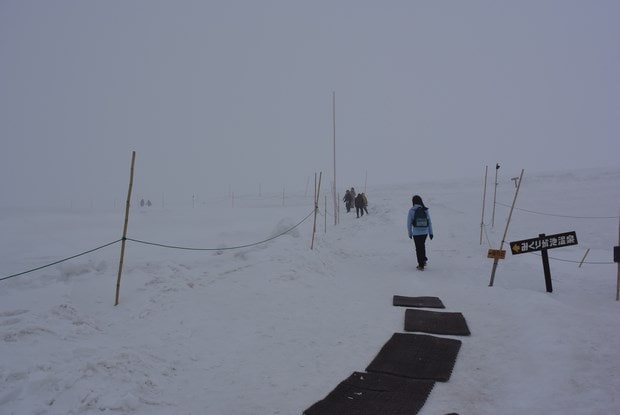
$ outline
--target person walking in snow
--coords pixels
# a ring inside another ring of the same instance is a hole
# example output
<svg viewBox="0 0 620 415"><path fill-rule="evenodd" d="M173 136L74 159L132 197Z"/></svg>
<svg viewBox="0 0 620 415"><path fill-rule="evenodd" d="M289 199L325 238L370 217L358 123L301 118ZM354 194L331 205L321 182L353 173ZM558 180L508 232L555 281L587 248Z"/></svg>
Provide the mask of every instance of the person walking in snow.
<svg viewBox="0 0 620 415"><path fill-rule="evenodd" d="M345 205L347 213L349 213L353 204L354 200L354 199L349 190L347 189L344 196L343 200L345 203Z"/></svg>
<svg viewBox="0 0 620 415"><path fill-rule="evenodd" d="M412 198L412 202L413 206L409 209L407 217L407 229L409 238L414 240L416 254L416 258L418 263L417 269L422 271L426 265L427 261L425 243L428 234L431 240L433 239L433 229L430 214L428 209L424 204L421 197L415 194Z"/></svg>
<svg viewBox="0 0 620 415"><path fill-rule="evenodd" d="M362 199L362 203L363 203L362 207L366 214L368 214L367 205L368 207L368 201L364 191L361 193Z"/></svg>
<svg viewBox="0 0 620 415"><path fill-rule="evenodd" d="M358 219L359 217L364 215L364 209L363 205L364 205L362 194L360 192L355 198L355 206ZM361 212L361 216L360 214Z"/></svg>

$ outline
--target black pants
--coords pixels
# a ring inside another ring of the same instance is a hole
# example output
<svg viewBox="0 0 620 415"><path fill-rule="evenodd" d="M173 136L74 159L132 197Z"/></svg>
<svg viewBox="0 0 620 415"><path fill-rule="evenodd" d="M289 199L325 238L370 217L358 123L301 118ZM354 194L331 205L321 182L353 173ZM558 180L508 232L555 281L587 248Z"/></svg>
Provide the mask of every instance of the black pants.
<svg viewBox="0 0 620 415"><path fill-rule="evenodd" d="M427 237L427 233L423 235L414 235L413 238L414 241L418 266L423 267L425 266L427 260L425 246L425 242Z"/></svg>
<svg viewBox="0 0 620 415"><path fill-rule="evenodd" d="M356 206L356 209L357 217L360 217L360 212L362 217L364 214L364 212L363 207L359 206Z"/></svg>

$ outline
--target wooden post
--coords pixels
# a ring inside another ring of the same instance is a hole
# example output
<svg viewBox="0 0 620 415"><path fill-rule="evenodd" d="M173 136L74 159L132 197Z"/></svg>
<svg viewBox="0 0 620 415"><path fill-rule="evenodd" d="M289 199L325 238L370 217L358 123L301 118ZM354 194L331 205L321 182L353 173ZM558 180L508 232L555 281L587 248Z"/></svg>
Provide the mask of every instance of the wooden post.
<svg viewBox="0 0 620 415"><path fill-rule="evenodd" d="M123 265L127 230L131 196L133 181L135 158L135 151L132 152L130 175L130 179L128 193L126 202L125 217L121 247L121 253L119 262L119 266L117 279L115 301L115 306L119 304L119 298L120 284Z"/></svg>
<svg viewBox="0 0 620 415"><path fill-rule="evenodd" d="M548 254L547 249L543 248L541 251L544 275L546 287L546 291L550 293L553 291ZM543 240L547 236L543 233L544 234L539 234L539 239Z"/></svg>
<svg viewBox="0 0 620 415"><path fill-rule="evenodd" d="M488 174L488 166L489 165L485 166L485 171L484 186L483 191L482 212L481 226L480 233L480 245L482 245L483 237L484 219L484 215L486 199L487 180Z"/></svg>
<svg viewBox="0 0 620 415"><path fill-rule="evenodd" d="M322 174L322 172L320 172L319 177L318 186L317 188L316 177L316 172L315 175L315 186L314 207L314 220L312 236L311 251L313 248L316 230L316 225L318 210L318 206L320 190L320 186Z"/></svg>
<svg viewBox="0 0 620 415"><path fill-rule="evenodd" d="M579 267L580 269L585 260L590 250L590 248L588 248L585 253L580 263L579 262Z"/></svg>
<svg viewBox="0 0 620 415"><path fill-rule="evenodd" d="M617 290L616 301L620 301L620 258L616 258L614 259L618 259L617 264L618 264L617 277ZM619 230L618 245L620 248L620 215L619 218ZM620 256L620 252L619 254L615 256Z"/></svg>
<svg viewBox="0 0 620 415"><path fill-rule="evenodd" d="M324 219L325 217L324 224L324 233L328 232L327 231L327 195L325 195L324 198Z"/></svg>
<svg viewBox="0 0 620 415"><path fill-rule="evenodd" d="M336 129L335 106L335 91L333 91L332 98L332 107L333 129L333 187L334 209L334 225L337 225L339 220L338 215L338 201L336 196L337 192L336 169Z"/></svg>
<svg viewBox="0 0 620 415"><path fill-rule="evenodd" d="M522 178L524 173L524 169L522 169L521 172L517 189L516 189L514 198L511 207L505 229L500 246L499 250L501 251L507 235L509 225L514 208L516 201L520 188L522 182ZM499 258L495 258L493 264L491 277L490 281L489 286L493 286L495 275L499 260Z"/></svg>
<svg viewBox="0 0 620 415"><path fill-rule="evenodd" d="M493 212L492 210L492 229L494 226L495 217L496 199L496 195L498 183L498 171L500 167L498 163L496 163L496 169L494 189Z"/></svg>

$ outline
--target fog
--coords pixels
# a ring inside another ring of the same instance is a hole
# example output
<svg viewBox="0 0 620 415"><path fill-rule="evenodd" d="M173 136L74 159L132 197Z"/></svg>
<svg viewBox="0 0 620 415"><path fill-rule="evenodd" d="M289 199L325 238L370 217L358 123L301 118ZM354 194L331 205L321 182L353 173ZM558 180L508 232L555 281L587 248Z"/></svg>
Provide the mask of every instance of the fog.
<svg viewBox="0 0 620 415"><path fill-rule="evenodd" d="M424 2L420 1L119 1L4 1L0 2L0 206L73 205L79 206L120 204L127 191L131 152L136 151L135 194L155 200L191 200L193 195L201 196L302 190L322 170L326 187L333 182L334 112L336 145L336 182L339 193L347 187L468 176L483 178L484 166L500 163L502 176L516 176L521 168L537 171L618 165L620 92L619 3L615 1Z"/></svg>

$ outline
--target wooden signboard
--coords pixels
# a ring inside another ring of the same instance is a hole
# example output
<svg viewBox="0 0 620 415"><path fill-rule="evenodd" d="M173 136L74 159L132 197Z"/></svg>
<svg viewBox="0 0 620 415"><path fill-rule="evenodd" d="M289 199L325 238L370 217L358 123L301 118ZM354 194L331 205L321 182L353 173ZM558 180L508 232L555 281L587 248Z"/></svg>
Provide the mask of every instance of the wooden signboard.
<svg viewBox="0 0 620 415"><path fill-rule="evenodd" d="M490 249L489 248L487 257L489 258L496 259L505 259L506 251L504 250L494 249Z"/></svg>
<svg viewBox="0 0 620 415"><path fill-rule="evenodd" d="M546 249L550 249L569 246L578 244L575 230L574 231L552 235L547 235L541 234L538 238L534 238L525 240L510 242L511 251L513 255L539 251Z"/></svg>
<svg viewBox="0 0 620 415"><path fill-rule="evenodd" d="M577 245L577 237L575 231L568 232L559 234L551 235L540 234L538 238L534 238L525 240L510 242L511 251L513 255L541 251L546 287L547 292L552 292L552 282L550 272L549 260L547 251L550 249L569 246L573 245Z"/></svg>

